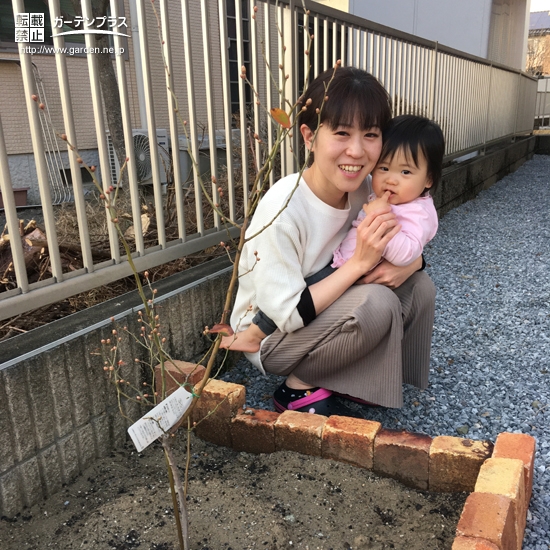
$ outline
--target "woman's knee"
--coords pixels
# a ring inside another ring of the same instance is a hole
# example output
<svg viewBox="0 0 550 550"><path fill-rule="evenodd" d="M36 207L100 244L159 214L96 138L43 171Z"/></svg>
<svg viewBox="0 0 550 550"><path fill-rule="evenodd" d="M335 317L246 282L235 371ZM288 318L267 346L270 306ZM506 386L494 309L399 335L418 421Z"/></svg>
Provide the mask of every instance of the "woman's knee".
<svg viewBox="0 0 550 550"><path fill-rule="evenodd" d="M400 301L393 291L389 288L383 285L374 284L372 285L365 285L368 289L364 302L366 308L372 311L377 311L399 310L400 306Z"/></svg>
<svg viewBox="0 0 550 550"><path fill-rule="evenodd" d="M414 274L413 287L413 291L417 300L418 301L425 304L429 307L435 307L436 289L434 283L426 273L422 271Z"/></svg>
<svg viewBox="0 0 550 550"><path fill-rule="evenodd" d="M421 303L431 304L435 304L436 289L434 284L430 277L423 271L415 273L402 285L392 291L398 296L402 303L410 300Z"/></svg>
<svg viewBox="0 0 550 550"><path fill-rule="evenodd" d="M371 329L374 324L385 333L394 321L401 318L401 305L399 299L392 290L382 285L373 284L358 286L362 290L359 294L361 295L354 310L353 317L344 329L353 330L351 327L357 322L360 329Z"/></svg>

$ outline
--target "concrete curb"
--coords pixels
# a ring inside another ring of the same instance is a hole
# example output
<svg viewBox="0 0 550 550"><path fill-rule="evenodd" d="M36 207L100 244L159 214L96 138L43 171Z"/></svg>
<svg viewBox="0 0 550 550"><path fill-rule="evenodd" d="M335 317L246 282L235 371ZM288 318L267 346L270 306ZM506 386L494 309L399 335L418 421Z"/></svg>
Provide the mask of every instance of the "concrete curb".
<svg viewBox="0 0 550 550"><path fill-rule="evenodd" d="M524 434L500 433L495 443L445 436L431 437L426 435L382 429L381 423L365 420L334 416L330 417L286 411L281 413L244 408L246 390L244 386L212 380L206 386L193 415L197 435L205 440L240 451L255 453L268 453L285 450L346 462L387 477L391 477L410 487L437 492L469 492L458 526L452 550L521 550L527 514L531 495L535 452L535 438Z"/></svg>

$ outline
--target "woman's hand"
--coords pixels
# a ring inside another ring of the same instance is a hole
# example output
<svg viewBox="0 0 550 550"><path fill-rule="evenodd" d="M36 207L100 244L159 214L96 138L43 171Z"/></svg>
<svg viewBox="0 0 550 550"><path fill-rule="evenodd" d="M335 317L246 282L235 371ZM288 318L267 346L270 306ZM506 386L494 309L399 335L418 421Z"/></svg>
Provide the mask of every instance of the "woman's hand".
<svg viewBox="0 0 550 550"><path fill-rule="evenodd" d="M392 264L385 259L363 278L358 281L358 284L381 284L393 289L397 288L401 285L414 273L422 268L422 258L421 256L408 265L399 267Z"/></svg>
<svg viewBox="0 0 550 550"><path fill-rule="evenodd" d="M391 209L388 203L379 202L379 207L373 210L365 208L366 216L357 228L357 235L355 253L349 261L361 266L362 273L366 273L372 269L379 261L389 241L400 231L401 227L397 222L395 214L391 212Z"/></svg>
<svg viewBox="0 0 550 550"><path fill-rule="evenodd" d="M356 248L352 257L333 273L324 279L310 286L309 289L317 316L328 307L378 263L388 242L401 229L389 205L369 213L357 228Z"/></svg>

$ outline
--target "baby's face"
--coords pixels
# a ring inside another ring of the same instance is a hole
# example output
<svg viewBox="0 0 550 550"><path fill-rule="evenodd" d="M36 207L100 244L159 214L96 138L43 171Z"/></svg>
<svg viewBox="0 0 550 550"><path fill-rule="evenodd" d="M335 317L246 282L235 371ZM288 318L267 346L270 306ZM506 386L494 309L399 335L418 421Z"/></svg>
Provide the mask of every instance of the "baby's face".
<svg viewBox="0 0 550 550"><path fill-rule="evenodd" d="M386 191L390 192L389 203L394 205L407 203L417 198L423 193L425 189L431 187L432 183L427 176L427 164L426 160L420 151L417 158L418 165L415 164L411 156L405 154L401 149L394 154L393 159L380 159L372 173L372 184L373 190L377 197L381 197Z"/></svg>

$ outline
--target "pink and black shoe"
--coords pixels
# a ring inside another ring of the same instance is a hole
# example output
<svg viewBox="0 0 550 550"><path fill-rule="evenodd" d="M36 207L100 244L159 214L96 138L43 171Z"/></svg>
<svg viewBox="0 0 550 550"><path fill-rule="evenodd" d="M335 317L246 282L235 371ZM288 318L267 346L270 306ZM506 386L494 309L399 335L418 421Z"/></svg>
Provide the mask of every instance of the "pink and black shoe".
<svg viewBox="0 0 550 550"><path fill-rule="evenodd" d="M274 406L278 412L283 412L287 410L323 415L328 417L333 415L363 418L361 414L347 407L338 400L333 392L329 390L321 388L313 388L310 390L295 390L288 388L284 382L275 392L273 398Z"/></svg>

